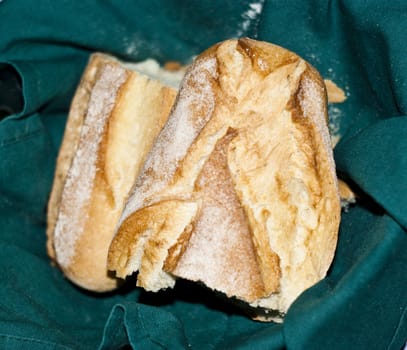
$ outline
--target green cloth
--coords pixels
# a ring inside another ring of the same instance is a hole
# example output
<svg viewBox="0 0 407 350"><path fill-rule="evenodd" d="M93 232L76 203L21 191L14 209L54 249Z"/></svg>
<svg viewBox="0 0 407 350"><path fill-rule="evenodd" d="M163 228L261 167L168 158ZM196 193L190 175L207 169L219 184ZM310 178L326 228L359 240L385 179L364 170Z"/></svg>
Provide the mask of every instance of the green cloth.
<svg viewBox="0 0 407 350"><path fill-rule="evenodd" d="M0 117L0 199L0 349L119 349L129 344L138 349L401 349L407 338L407 63L407 4L406 0L259 1L205 1L165 0L133 1L1 0L0 8ZM160 61L179 60L185 62L217 41L238 36L248 36L276 43L295 51L314 65L324 77L335 81L349 95L345 103L329 106L333 131L343 136L335 151L338 171L359 189L360 199L343 214L336 257L327 277L301 295L291 307L283 324L253 322L201 286L181 281L175 289L155 294L146 293L130 285L119 291L104 295L86 292L70 284L50 263L45 250L46 206L52 183L55 164L70 101L91 52L104 51L128 60L141 60L151 56Z"/></svg>

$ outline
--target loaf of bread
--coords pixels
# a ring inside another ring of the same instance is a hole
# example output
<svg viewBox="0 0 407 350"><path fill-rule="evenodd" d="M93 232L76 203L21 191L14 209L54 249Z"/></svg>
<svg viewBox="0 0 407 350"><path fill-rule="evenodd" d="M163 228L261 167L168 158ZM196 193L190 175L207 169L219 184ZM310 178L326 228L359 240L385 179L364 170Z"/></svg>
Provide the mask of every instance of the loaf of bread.
<svg viewBox="0 0 407 350"><path fill-rule="evenodd" d="M120 281L107 268L107 256L109 247L128 194L136 179L147 154L168 116L176 96L176 89L131 69L111 56L95 53L91 58L73 99L62 144L57 162L54 182L48 206L47 246L49 255L72 282L86 289L102 292L114 289Z"/></svg>
<svg viewBox="0 0 407 350"><path fill-rule="evenodd" d="M118 223L108 253L108 268L122 279L138 270L137 285L151 291L172 287L178 278L196 281L247 305L255 318L268 321L281 319L291 304L300 294L325 276L335 253L341 208L336 175L327 123L326 91L323 80L315 69L294 53L275 45L245 38L225 41L212 47L197 57L186 73L169 117L147 156L137 177L119 219L116 210L112 221ZM62 232L69 224L61 222L55 247L72 246L80 241L79 235L71 242L64 242ZM112 190L116 180L103 175L103 186ZM74 261L68 248L63 259L66 267ZM138 144L126 157L131 159L140 152ZM123 153L117 148L112 154L113 158ZM99 240L89 236L90 247ZM79 193L69 189L73 201ZM79 223L70 223L69 227L80 227ZM121 171L113 164L110 171Z"/></svg>

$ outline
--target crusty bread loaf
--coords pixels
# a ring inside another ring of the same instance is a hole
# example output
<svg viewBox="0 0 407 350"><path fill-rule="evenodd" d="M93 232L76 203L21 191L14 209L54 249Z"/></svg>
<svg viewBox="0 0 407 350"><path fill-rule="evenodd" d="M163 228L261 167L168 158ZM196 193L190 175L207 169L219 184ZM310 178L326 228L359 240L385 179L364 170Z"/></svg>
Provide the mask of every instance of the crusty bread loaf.
<svg viewBox="0 0 407 350"><path fill-rule="evenodd" d="M187 72L170 116L151 149L128 199L109 250L108 267L121 278L139 270L137 285L152 291L173 286L177 277L199 282L230 297L234 297L261 311L257 316L265 320L275 319L284 314L298 295L324 277L332 261L336 245L340 214L340 205L335 168L327 125L326 93L324 83L316 70L294 53L272 44L248 39L223 41L199 55Z"/></svg>
<svg viewBox="0 0 407 350"><path fill-rule="evenodd" d="M58 157L54 183L48 206L47 248L49 254L70 280L81 287L95 291L107 291L115 288L119 280L107 270L107 253L115 228L124 206L128 193L133 185L147 153L168 116L176 95L176 89L163 85L158 81L132 70L112 57L102 54L93 54L83 76L72 103L60 152Z"/></svg>
<svg viewBox="0 0 407 350"><path fill-rule="evenodd" d="M59 151L52 190L48 204L47 217L47 250L49 255L55 259L55 254L53 242L53 236L63 190L66 178L77 148L79 141L81 128L86 114L86 110L88 106L91 92L97 78L97 74L100 72L101 66L110 60L108 56L95 53L92 57L83 74L79 85L72 101L68 119L65 128L63 140Z"/></svg>

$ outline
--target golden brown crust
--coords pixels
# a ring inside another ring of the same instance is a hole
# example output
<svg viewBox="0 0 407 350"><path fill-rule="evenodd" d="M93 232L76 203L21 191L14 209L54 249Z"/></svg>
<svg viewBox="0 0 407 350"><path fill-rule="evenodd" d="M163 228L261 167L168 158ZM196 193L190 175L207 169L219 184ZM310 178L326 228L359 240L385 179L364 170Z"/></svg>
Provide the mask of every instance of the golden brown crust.
<svg viewBox="0 0 407 350"><path fill-rule="evenodd" d="M356 195L348 184L344 181L340 179L338 179L338 186L341 200L341 204L343 208L347 209L347 207L351 204L355 203L356 201L357 196Z"/></svg>
<svg viewBox="0 0 407 350"><path fill-rule="evenodd" d="M98 292L115 288L120 278L139 270L137 285L152 291L173 286L177 277L203 282L207 286L248 303L257 318L263 319L284 313L295 298L304 290L324 277L334 255L340 216L339 196L330 140L327 128L326 92L324 83L316 70L293 53L274 45L245 38L221 42L202 53L188 70L174 105L176 91L130 71L109 56L97 55L92 58L74 98L57 166L55 181L49 204L48 251L70 280L81 286ZM106 268L116 271L115 277Z"/></svg>
<svg viewBox="0 0 407 350"><path fill-rule="evenodd" d="M56 179L57 189L50 204L49 240L50 254L71 281L84 288L99 292L115 289L119 280L107 270L107 259L108 249L125 201L148 151L167 118L176 95L176 91L133 71L129 70L112 57L98 55L92 57L73 102L61 151L60 159L68 158L64 153L69 153L69 164L65 162L63 167L58 163L57 174L62 174L63 181ZM83 95L86 86L85 98L76 97ZM57 207L58 213L56 218L54 212ZM54 200L59 197L59 205ZM90 70L94 75L88 76ZM76 128L70 128L73 123Z"/></svg>
<svg viewBox="0 0 407 350"><path fill-rule="evenodd" d="M330 103L341 103L345 101L346 97L345 93L336 83L329 79L325 79L324 82L326 87L328 99L329 104Z"/></svg>
<svg viewBox="0 0 407 350"><path fill-rule="evenodd" d="M139 285L151 290L162 287L172 286L177 276L203 282L210 287L247 302L252 306L284 313L295 298L304 290L324 277L333 257L335 249L340 215L339 198L331 145L327 126L326 93L324 84L317 71L295 54L275 45L248 39L239 39L217 44L200 55L188 70L169 119L157 139L129 197L109 253L109 268L127 275L139 269ZM147 221L164 223L149 231L130 219L135 216L142 218L149 207L155 207ZM127 256L119 248L135 241L140 235L144 240ZM127 271L117 263L122 255L133 264ZM174 203L184 202L191 204L189 208Z"/></svg>
<svg viewBox="0 0 407 350"><path fill-rule="evenodd" d="M47 252L52 259L55 259L55 253L53 243L53 236L61 199L63 188L69 167L70 167L79 142L80 131L85 117L89 101L91 91L97 79L100 72L100 67L104 64L109 61L109 57L102 54L95 54L90 57L89 62L83 74L71 104L71 106L65 129L63 140L58 155L53 185L48 203L47 220Z"/></svg>

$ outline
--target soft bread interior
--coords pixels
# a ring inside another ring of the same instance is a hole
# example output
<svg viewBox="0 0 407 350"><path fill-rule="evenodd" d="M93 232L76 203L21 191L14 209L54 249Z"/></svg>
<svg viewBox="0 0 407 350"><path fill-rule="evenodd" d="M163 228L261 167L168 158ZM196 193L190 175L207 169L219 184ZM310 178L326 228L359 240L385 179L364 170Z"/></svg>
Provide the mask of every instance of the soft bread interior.
<svg viewBox="0 0 407 350"><path fill-rule="evenodd" d="M176 89L163 85L159 80L152 80L142 73L130 69L115 59L107 55L95 54L91 58L73 101L57 165L55 181L49 204L48 238L48 251L70 280L82 287L96 291L111 290L117 286L118 280L107 269L107 252L128 193L133 185L146 155L168 116L176 95Z"/></svg>
<svg viewBox="0 0 407 350"><path fill-rule="evenodd" d="M324 277L334 255L340 216L340 209L336 175L327 125L326 94L322 79L312 67L296 55L276 45L245 39L227 41L214 46L199 56L187 72L171 114L147 158L127 202L109 252L108 266L122 277L138 270L138 285L152 291L158 286L172 286L177 277L200 281L209 287L246 302L256 309L275 310L269 315L284 314L295 298L304 290ZM182 221L175 202L195 203L194 208ZM159 225L142 226L145 221L163 223ZM177 228L169 234L168 227ZM171 239L161 244L169 235ZM133 248L123 251L127 245Z"/></svg>

